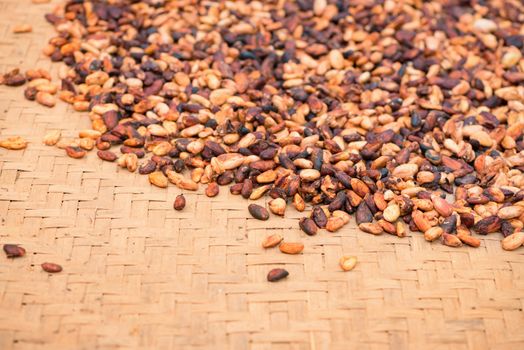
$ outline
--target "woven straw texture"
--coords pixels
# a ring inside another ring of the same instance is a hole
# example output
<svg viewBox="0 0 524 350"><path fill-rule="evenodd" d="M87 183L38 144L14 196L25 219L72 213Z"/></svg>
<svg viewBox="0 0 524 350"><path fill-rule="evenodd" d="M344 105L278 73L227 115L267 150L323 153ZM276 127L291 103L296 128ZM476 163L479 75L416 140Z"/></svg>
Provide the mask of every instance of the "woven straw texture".
<svg viewBox="0 0 524 350"><path fill-rule="evenodd" d="M484 237L481 248L448 248L438 243L428 244L418 233L402 240L388 235L377 237L359 231L351 224L334 234L323 232L309 238L298 230L299 213L290 208L285 217L263 222L249 218L246 201L230 195L225 187L217 198L209 199L202 192L186 194L188 205L182 213L172 210L173 199L181 191L171 185L166 191L150 186L146 177L119 169L115 165L98 160L94 151L81 161L68 158L63 150L44 146L41 141L46 130L60 129L65 137L76 137L75 131L89 126L88 118L61 103L51 110L23 99L23 88L0 87L0 137L19 135L31 141L27 150L19 151L0 150L0 243L20 243L29 251L25 258L10 260L0 257L0 349L409 349L524 349L524 248L510 253L500 249L500 234ZM41 49L53 31L42 17L54 4L34 5L28 0L0 0L0 71L41 67L56 73L57 66L41 55ZM288 241L300 240L306 244L303 255L286 256L275 249L264 251L259 244L268 233L282 233ZM264 280L269 269L283 265L291 273L287 280L272 284ZM358 255L359 263L353 271L345 273L338 268L338 260L343 254ZM60 263L65 270L50 276L38 266L45 261ZM13 24L32 23L33 33L12 35Z"/></svg>

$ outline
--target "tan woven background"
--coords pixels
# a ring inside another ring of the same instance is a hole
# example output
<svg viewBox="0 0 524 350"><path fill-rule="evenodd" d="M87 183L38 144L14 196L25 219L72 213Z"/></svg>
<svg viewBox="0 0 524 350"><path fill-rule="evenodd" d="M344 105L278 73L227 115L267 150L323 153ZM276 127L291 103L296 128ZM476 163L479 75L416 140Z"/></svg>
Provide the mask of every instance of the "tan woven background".
<svg viewBox="0 0 524 350"><path fill-rule="evenodd" d="M524 247L512 253L501 251L499 233L484 239L480 248L448 248L437 243L427 244L419 234L402 240L389 236L375 237L347 227L335 234L322 233L308 238L297 229L300 214L289 208L285 220L275 217L266 223L248 218L247 202L230 195L225 187L218 198L210 199L201 194L187 194L188 205L182 213L172 210L173 199L180 191L171 185L167 191L149 186L146 177L115 169L116 165L99 161L94 152L81 161L67 158L63 151L40 144L45 131L60 128L65 136L75 136L75 130L88 127L88 118L60 104L51 110L24 100L22 88L0 87L0 136L21 135L32 142L25 151L0 151L0 243L20 243L29 251L25 259L8 260L0 256L0 349L395 349L524 349ZM57 71L39 52L52 31L42 17L53 5L31 5L30 0L0 0L0 69L41 67ZM302 240L306 246L303 256L285 256L276 249L265 251L259 246L263 236L277 231L290 240ZM264 280L268 269L285 264L291 275L286 281L270 284ZM353 272L343 273L337 266L341 254L356 254L361 262ZM43 272L38 264L45 261L61 263L65 271L54 276ZM34 33L15 35L10 32L14 23L33 23Z"/></svg>

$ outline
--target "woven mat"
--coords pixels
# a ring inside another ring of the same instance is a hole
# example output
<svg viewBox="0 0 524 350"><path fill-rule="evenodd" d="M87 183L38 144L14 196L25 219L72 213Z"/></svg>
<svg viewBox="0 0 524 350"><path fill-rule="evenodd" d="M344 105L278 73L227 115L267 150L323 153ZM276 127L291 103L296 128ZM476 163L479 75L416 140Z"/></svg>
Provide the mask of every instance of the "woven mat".
<svg viewBox="0 0 524 350"><path fill-rule="evenodd" d="M299 213L289 208L284 219L274 217L266 223L249 218L247 202L231 195L225 187L217 198L209 199L202 192L186 194L188 205L182 213L172 210L172 203L179 190L172 186L165 191L148 185L147 177L116 169L116 165L100 161L93 152L83 160L68 159L62 150L43 146L40 139L47 130L62 129L64 136L75 137L75 131L89 126L88 116L74 112L62 103L52 110L24 100L22 88L0 87L0 137L20 135L32 142L25 151L0 151L0 243L20 243L29 251L27 257L10 261L0 256L0 349L335 349L522 349L524 345L524 248L514 252L501 251L499 233L483 238L481 248L449 248L437 243L429 244L418 234L402 239L385 235L377 237L357 231L352 224L334 234L323 232L309 238L298 230ZM40 50L53 32L42 17L53 5L32 5L29 0L0 0L0 72L19 66L24 69L40 67L56 72L57 66L43 57ZM264 236L277 231L289 239L305 242L304 255L286 256L276 249L264 251L259 245ZM272 284L264 280L269 269L283 265L291 272L287 280ZM338 269L338 260L343 253L359 256L359 266L347 274ZM38 265L46 260L64 265L64 272L52 275L43 272ZM14 35L10 30L15 23L33 23L33 33Z"/></svg>

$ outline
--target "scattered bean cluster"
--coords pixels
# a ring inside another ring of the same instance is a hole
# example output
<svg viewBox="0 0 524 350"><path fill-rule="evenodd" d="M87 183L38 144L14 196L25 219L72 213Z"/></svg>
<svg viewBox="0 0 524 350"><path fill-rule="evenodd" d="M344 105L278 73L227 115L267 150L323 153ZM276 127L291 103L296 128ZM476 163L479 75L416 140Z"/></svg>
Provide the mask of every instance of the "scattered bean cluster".
<svg viewBox="0 0 524 350"><path fill-rule="evenodd" d="M5 254L8 259L12 259L24 257L26 254L26 250L22 247L16 244L4 244L3 249ZM55 263L45 262L40 265L43 271L50 273L57 273L62 271L62 266Z"/></svg>
<svg viewBox="0 0 524 350"><path fill-rule="evenodd" d="M7 74L3 79L6 84L20 85L28 81L25 96L52 107L55 93L76 110L89 113L93 129L81 131L79 140L63 140L58 132L50 133L44 142L64 148L70 157L80 158L96 147L99 158L148 176L153 186L166 187L171 183L185 190L197 190L202 183L207 196L218 195L220 186L230 185L230 193L254 200L268 194L270 212L282 216L290 203L300 212L310 203L313 207L310 216L299 221L300 228L309 236L324 228L333 233L348 223L353 212L359 228L366 233L404 236L408 229L422 232L427 241L439 240L450 248L466 244L477 248L481 243L471 232L483 235L501 231L502 247L510 251L523 245L524 199L524 4L518 0L494 1L339 0L251 1L74 1L45 16L58 32L43 50L54 61L62 61L59 90L43 72ZM301 253L300 243L283 246L279 237L268 237L267 247L281 245L282 252ZM252 204L248 210L256 219L267 220L270 215L265 208ZM288 275L279 270L267 279L274 280ZM181 210L186 200L180 197L173 207ZM355 266L346 258L340 265Z"/></svg>

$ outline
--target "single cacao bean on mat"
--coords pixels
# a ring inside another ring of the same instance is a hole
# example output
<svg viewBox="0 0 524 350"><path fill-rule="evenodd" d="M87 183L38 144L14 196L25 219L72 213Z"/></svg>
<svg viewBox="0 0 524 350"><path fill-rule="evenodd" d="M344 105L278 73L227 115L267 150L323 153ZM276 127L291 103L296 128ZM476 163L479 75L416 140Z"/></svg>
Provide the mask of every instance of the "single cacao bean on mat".
<svg viewBox="0 0 524 350"><path fill-rule="evenodd" d="M35 101L36 100L36 96L38 92L38 90L34 87L26 87L24 90L24 96L27 100L31 101Z"/></svg>
<svg viewBox="0 0 524 350"><path fill-rule="evenodd" d="M183 210L186 204L186 200L183 194L179 194L175 199L174 204L173 206L175 210L179 211Z"/></svg>
<svg viewBox="0 0 524 350"><path fill-rule="evenodd" d="M326 229L327 231L331 232L335 232L337 231L345 225L345 222L343 218L339 217L331 217L327 220Z"/></svg>
<svg viewBox="0 0 524 350"><path fill-rule="evenodd" d="M218 195L219 193L219 187L217 183L213 182L212 182L210 183L209 183L205 191L206 196L209 197L214 197Z"/></svg>
<svg viewBox="0 0 524 350"><path fill-rule="evenodd" d="M283 238L281 235L277 234L273 234L268 236L263 240L262 245L262 247L267 249L268 248L276 247L277 246L282 242Z"/></svg>
<svg viewBox="0 0 524 350"><path fill-rule="evenodd" d="M66 152L69 157L77 159L82 158L88 153L80 147L73 146L69 146L65 148Z"/></svg>
<svg viewBox="0 0 524 350"><path fill-rule="evenodd" d="M255 218L259 220L268 220L269 218L269 214L268 210L261 206L256 204L249 204L248 209L251 215Z"/></svg>
<svg viewBox="0 0 524 350"><path fill-rule="evenodd" d="M369 233L375 235L379 235L383 233L384 232L381 226L377 223L368 222L364 222L358 225L359 229L367 233Z"/></svg>
<svg viewBox="0 0 524 350"><path fill-rule="evenodd" d="M441 227L431 227L431 228L424 232L424 238L428 241L434 241L439 238L443 235L444 231Z"/></svg>
<svg viewBox="0 0 524 350"><path fill-rule="evenodd" d="M355 256L344 256L340 258L339 263L340 267L345 271L350 271L354 269L357 263L357 257Z"/></svg>
<svg viewBox="0 0 524 350"><path fill-rule="evenodd" d="M458 247L462 246L462 243L460 239L455 235L444 233L442 235L442 243L447 246L454 247Z"/></svg>
<svg viewBox="0 0 524 350"><path fill-rule="evenodd" d="M15 34L27 33L32 32L32 26L29 24L18 24L14 26L12 30Z"/></svg>
<svg viewBox="0 0 524 350"><path fill-rule="evenodd" d="M19 150L24 149L26 148L28 143L26 140L19 136L16 136L12 137L8 137L8 138L4 140L0 140L0 147L5 148L9 150Z"/></svg>
<svg viewBox="0 0 524 350"><path fill-rule="evenodd" d="M279 245L279 248L282 253L294 255L295 254L299 254L303 251L304 247L305 246L301 243L293 242L284 242Z"/></svg>
<svg viewBox="0 0 524 350"><path fill-rule="evenodd" d="M293 205L297 211L302 212L304 211L306 206L305 203L304 199L297 193L293 196Z"/></svg>
<svg viewBox="0 0 524 350"><path fill-rule="evenodd" d="M502 220L497 216L493 215L480 220L473 226L473 230L474 230L479 234L486 235L489 233L497 232L501 227Z"/></svg>
<svg viewBox="0 0 524 350"><path fill-rule="evenodd" d="M142 164L139 168L138 170L140 174L150 174L156 170L157 166L157 165L154 161L150 160L146 161L148 162Z"/></svg>
<svg viewBox="0 0 524 350"><path fill-rule="evenodd" d="M19 246L15 244L5 244L4 246L3 244L3 249L7 257L10 258L22 257L26 254L26 250L22 247Z"/></svg>
<svg viewBox="0 0 524 350"><path fill-rule="evenodd" d="M110 151L104 150L100 150L96 152L99 158L106 161L113 162L117 159L117 155L114 153Z"/></svg>
<svg viewBox="0 0 524 350"><path fill-rule="evenodd" d="M251 180L249 179L245 179L247 180L244 180L241 192L242 197L247 198L245 199L249 198L253 191L253 184Z"/></svg>
<svg viewBox="0 0 524 350"><path fill-rule="evenodd" d="M62 271L62 266L59 265L54 263L46 262L44 263L42 263L41 266L43 270L49 273L57 273Z"/></svg>
<svg viewBox="0 0 524 350"><path fill-rule="evenodd" d="M50 108L55 106L56 104L56 98L52 95L50 93L44 92L37 92L36 96L35 98L38 103L42 105Z"/></svg>
<svg viewBox="0 0 524 350"><path fill-rule="evenodd" d="M5 80L5 84L8 86L20 86L24 84L25 84L26 81L22 74L17 74L19 75L16 75L9 77ZM35 91L35 99L36 97L36 89L34 89ZM33 95L32 92L31 95Z"/></svg>
<svg viewBox="0 0 524 350"><path fill-rule="evenodd" d="M43 143L48 146L52 146L56 145L59 140L61 136L61 131L59 130L53 130L48 132L47 132L43 139Z"/></svg>
<svg viewBox="0 0 524 350"><path fill-rule="evenodd" d="M317 234L318 228L314 221L312 219L308 218L301 218L299 221L299 225L302 230L303 231L308 235L312 236Z"/></svg>
<svg viewBox="0 0 524 350"><path fill-rule="evenodd" d="M243 185L242 183L237 183L231 186L230 187L230 193L234 195L240 195Z"/></svg>
<svg viewBox="0 0 524 350"><path fill-rule="evenodd" d="M472 247L479 247L481 243L479 239L470 235L466 234L457 233L457 236L463 243Z"/></svg>
<svg viewBox="0 0 524 350"><path fill-rule="evenodd" d="M149 179L150 183L158 187L162 188L166 188L168 185L168 179L163 173L159 171L155 171L155 172L149 174Z"/></svg>
<svg viewBox="0 0 524 350"><path fill-rule="evenodd" d="M358 205L356 213L356 222L358 226L362 223L371 223L373 220L373 215L370 210L366 203L363 201Z"/></svg>
<svg viewBox="0 0 524 350"><path fill-rule="evenodd" d="M286 270L281 268L278 268L270 270L267 276L267 280L270 282L275 282L287 277L289 274L290 273Z"/></svg>
<svg viewBox="0 0 524 350"><path fill-rule="evenodd" d="M272 213L276 215L283 216L285 212L287 204L285 200L281 198L275 198L269 202L269 208Z"/></svg>
<svg viewBox="0 0 524 350"><path fill-rule="evenodd" d="M501 243L503 249L509 251L514 250L520 247L524 244L524 232L516 232L504 238Z"/></svg>
<svg viewBox="0 0 524 350"><path fill-rule="evenodd" d="M311 218L319 228L325 228L328 220L326 215L324 211L320 207L316 206L317 207L314 207L312 212L311 214Z"/></svg>

